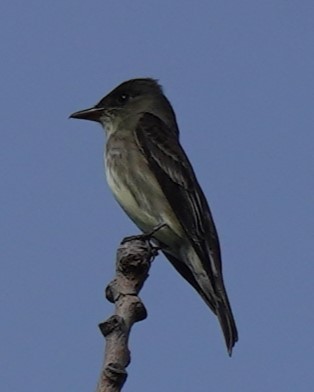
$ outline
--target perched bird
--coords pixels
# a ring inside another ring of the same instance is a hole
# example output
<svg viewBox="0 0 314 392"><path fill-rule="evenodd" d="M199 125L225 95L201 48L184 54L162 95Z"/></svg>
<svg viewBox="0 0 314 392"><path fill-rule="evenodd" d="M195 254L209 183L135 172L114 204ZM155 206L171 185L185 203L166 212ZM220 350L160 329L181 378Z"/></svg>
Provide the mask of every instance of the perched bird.
<svg viewBox="0 0 314 392"><path fill-rule="evenodd" d="M195 289L218 318L223 332L229 356L238 337L237 329L223 281L219 240L213 219L207 201L195 175L194 171L179 141L179 132L174 111L170 103L163 93L162 88L155 79L148 78L128 80L121 84L97 103L94 107L71 114L71 118L90 120L100 123L106 132L107 138L106 148L104 156L107 181L118 203L142 232L148 233L158 226L164 225L152 235L159 247L175 268Z"/></svg>

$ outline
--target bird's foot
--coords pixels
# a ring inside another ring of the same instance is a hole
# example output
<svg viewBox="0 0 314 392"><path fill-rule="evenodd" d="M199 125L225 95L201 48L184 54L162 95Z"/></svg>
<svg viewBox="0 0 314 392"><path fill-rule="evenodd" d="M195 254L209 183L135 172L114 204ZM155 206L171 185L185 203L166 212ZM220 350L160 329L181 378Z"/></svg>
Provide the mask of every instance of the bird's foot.
<svg viewBox="0 0 314 392"><path fill-rule="evenodd" d="M130 241L137 240L147 241L151 242L153 235L162 228L166 226L166 224L165 223L161 223L153 228L149 233L144 233L142 234L125 237L122 241L122 245L123 244ZM158 245L154 244L150 244L157 250L159 250L160 249Z"/></svg>

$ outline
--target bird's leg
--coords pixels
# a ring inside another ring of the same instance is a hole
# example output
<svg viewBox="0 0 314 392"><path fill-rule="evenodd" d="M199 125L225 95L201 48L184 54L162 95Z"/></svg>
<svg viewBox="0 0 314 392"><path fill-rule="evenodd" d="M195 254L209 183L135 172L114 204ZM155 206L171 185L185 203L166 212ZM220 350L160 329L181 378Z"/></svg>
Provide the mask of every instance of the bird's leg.
<svg viewBox="0 0 314 392"><path fill-rule="evenodd" d="M122 244L123 244L130 241L135 240L151 241L152 238L154 234L164 227L167 226L165 223L161 223L154 227L150 232L132 236L126 237L122 240ZM159 248L159 247L154 245L154 247L157 251Z"/></svg>

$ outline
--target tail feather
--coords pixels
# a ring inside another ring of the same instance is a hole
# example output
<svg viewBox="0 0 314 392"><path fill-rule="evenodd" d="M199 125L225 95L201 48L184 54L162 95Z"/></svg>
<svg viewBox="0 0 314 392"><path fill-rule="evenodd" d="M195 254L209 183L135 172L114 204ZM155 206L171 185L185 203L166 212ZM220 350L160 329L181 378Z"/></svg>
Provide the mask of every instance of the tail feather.
<svg viewBox="0 0 314 392"><path fill-rule="evenodd" d="M238 340L238 334L237 329L228 298L225 292L222 298L222 302L219 302L217 305L216 313L223 332L229 356L231 356L233 347Z"/></svg>
<svg viewBox="0 0 314 392"><path fill-rule="evenodd" d="M223 282L220 282L219 287L218 294L215 299L209 294L211 292L200 287L199 282L195 278L191 271L186 264L176 258L172 255L165 251L163 251L166 256L178 272L190 283L203 299L209 307L217 316L222 329L229 356L231 356L233 347L238 340L238 334L236 325L226 291Z"/></svg>
<svg viewBox="0 0 314 392"><path fill-rule="evenodd" d="M233 347L238 340L238 334L236 325L235 321L228 298L227 293L225 289L223 281L221 279L215 281L216 285L213 293L209 280L201 279L199 281L200 285L196 289L206 303L213 311L217 316L223 333L229 356L231 356Z"/></svg>

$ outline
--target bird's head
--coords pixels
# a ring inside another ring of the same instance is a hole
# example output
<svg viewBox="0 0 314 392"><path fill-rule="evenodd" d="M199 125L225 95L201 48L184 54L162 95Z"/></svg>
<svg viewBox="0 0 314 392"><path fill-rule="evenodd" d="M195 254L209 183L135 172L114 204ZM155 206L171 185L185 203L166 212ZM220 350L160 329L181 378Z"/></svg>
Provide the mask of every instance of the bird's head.
<svg viewBox="0 0 314 392"><path fill-rule="evenodd" d="M162 88L155 79L147 78L141 78L139 79L133 79L122 83L103 98L94 106L90 108L76 112L70 115L70 118L90 120L100 123L110 133L117 128L116 124L126 120L132 121L131 117L136 117L146 112L153 114L162 118L167 123L175 118L173 110L168 100L163 94ZM175 124L167 124L171 127Z"/></svg>

